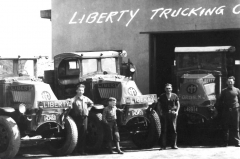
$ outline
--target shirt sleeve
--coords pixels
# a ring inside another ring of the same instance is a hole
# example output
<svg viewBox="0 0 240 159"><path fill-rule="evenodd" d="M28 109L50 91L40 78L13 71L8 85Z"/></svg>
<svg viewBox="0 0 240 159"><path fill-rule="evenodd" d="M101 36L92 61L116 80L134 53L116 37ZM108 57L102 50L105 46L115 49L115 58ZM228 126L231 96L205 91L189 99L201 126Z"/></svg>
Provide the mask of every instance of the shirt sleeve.
<svg viewBox="0 0 240 159"><path fill-rule="evenodd" d="M104 107L102 117L103 122L107 123L106 117L107 111L106 107L105 109Z"/></svg>
<svg viewBox="0 0 240 159"><path fill-rule="evenodd" d="M237 94L238 99L238 103L240 103L240 90L238 89L237 88L238 96Z"/></svg>
<svg viewBox="0 0 240 159"><path fill-rule="evenodd" d="M87 98L87 101L90 106L90 107L94 105L93 101L91 99Z"/></svg>
<svg viewBox="0 0 240 159"><path fill-rule="evenodd" d="M175 94L175 100L178 101L179 101L179 96L178 98L177 94Z"/></svg>

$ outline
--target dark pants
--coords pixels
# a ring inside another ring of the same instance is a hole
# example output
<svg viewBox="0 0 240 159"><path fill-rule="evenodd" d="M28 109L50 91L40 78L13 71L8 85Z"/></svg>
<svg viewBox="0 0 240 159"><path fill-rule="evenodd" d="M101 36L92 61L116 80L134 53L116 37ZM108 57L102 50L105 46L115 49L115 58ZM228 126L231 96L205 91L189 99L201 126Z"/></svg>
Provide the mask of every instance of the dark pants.
<svg viewBox="0 0 240 159"><path fill-rule="evenodd" d="M120 142L120 137L119 132L116 121L110 121L112 122L108 122L106 125L106 131L107 141L109 142L113 141L118 142Z"/></svg>
<svg viewBox="0 0 240 159"><path fill-rule="evenodd" d="M73 118L77 126L78 130L78 141L77 148L79 152L84 152L85 150L86 137L87 133L87 128L88 118L87 116L83 116L77 115L79 116L73 116Z"/></svg>
<svg viewBox="0 0 240 159"><path fill-rule="evenodd" d="M239 111L240 109L238 108L233 108L232 110L228 110L230 109L223 111L222 117L223 115L223 127L224 139L224 143L227 144L228 144L229 138L229 129L232 133L234 138L234 144L236 145L240 145L239 128L239 119L240 115Z"/></svg>
<svg viewBox="0 0 240 159"><path fill-rule="evenodd" d="M177 115L172 113L166 112L167 113L163 113L161 120L162 124L162 143L159 144L164 148L165 146L166 148L166 143L167 133L170 134L171 134L171 147L178 146L176 145L177 139L177 133L176 129L177 125Z"/></svg>

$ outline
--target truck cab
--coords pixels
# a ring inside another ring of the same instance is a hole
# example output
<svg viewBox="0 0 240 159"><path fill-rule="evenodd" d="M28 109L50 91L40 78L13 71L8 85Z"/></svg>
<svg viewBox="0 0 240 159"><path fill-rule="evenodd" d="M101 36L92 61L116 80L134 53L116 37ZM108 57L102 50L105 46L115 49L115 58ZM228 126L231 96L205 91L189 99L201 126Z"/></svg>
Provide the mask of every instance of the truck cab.
<svg viewBox="0 0 240 159"><path fill-rule="evenodd" d="M129 59L128 62L123 62L123 58L127 56L127 52L124 50L113 50L109 51L68 52L59 54L54 57L54 71L46 71L46 75L52 76L53 80L44 80L52 86L57 97L61 99L71 98L75 96L76 92L76 86L79 84L85 84L85 96L89 97L96 105L92 108L89 114L89 132L94 132L91 135L98 134L98 137L87 137L90 139L97 139L96 141L92 141L87 143L100 143L98 144L87 145L95 150L100 149L104 132L100 133L102 129L100 124L91 120L94 113L101 120L102 111L104 107L108 105L108 98L113 97L117 99L117 107L125 110L124 113L118 113L117 118L120 134L132 137L133 141L138 147L147 148L154 146L157 140L156 140L160 135L160 121L158 116L154 109L157 102L157 94L151 94L143 95L137 86L137 85L133 79L133 75L136 69ZM96 132L92 129L90 129L95 127L99 128ZM45 79L51 79L46 76Z"/></svg>
<svg viewBox="0 0 240 159"><path fill-rule="evenodd" d="M217 107L216 103L217 99L220 94L223 87L225 87L226 80L229 74L228 66L227 61L227 54L230 54L235 51L235 48L231 46L209 46L205 47L176 47L175 50L176 64L175 73L176 77L177 89L181 106L180 111L180 115L183 115L187 117L187 122L192 124L203 123L215 118L217 115Z"/></svg>

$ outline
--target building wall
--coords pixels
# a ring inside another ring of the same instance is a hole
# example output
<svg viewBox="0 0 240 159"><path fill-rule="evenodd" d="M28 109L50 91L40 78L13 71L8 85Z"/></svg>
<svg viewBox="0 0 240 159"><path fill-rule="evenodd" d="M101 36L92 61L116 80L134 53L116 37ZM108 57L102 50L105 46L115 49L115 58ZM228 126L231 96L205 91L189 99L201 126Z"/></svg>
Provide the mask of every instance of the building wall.
<svg viewBox="0 0 240 159"><path fill-rule="evenodd" d="M125 50L128 52L128 56L137 68L137 83L140 89L144 93L148 93L149 89L149 35L144 33L149 32L182 31L195 30L228 29L240 28L240 0L233 0L229 1L223 0L168 0L120 0L116 1L110 0L81 0L52 0L52 40L53 56L63 52L76 51L112 50Z"/></svg>

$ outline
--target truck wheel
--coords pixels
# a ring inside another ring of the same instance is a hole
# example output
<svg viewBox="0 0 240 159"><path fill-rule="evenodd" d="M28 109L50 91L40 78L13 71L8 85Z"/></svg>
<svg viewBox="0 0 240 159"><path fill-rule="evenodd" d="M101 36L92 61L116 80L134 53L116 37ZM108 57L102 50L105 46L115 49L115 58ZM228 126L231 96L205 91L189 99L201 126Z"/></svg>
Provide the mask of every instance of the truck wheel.
<svg viewBox="0 0 240 159"><path fill-rule="evenodd" d="M78 138L78 130L76 125L72 118L68 116L66 119L64 127L64 129L61 129L60 127L60 133L56 136L54 137L62 137L62 140L49 141L47 144L48 149L50 153L56 156L63 156L71 154L75 148L77 144Z"/></svg>
<svg viewBox="0 0 240 159"><path fill-rule="evenodd" d="M145 118L145 126L140 128L143 132L136 132L134 135L133 133L132 139L133 143L139 148L152 148L157 142L160 136L161 132L161 126L159 117L155 111L154 111L148 114L148 122Z"/></svg>
<svg viewBox="0 0 240 159"><path fill-rule="evenodd" d="M103 127L102 118L102 114L100 113L94 114L96 113L90 113L88 119L88 128L87 139L86 143L87 149L89 152L93 152L95 153L100 151L102 147L103 141Z"/></svg>
<svg viewBox="0 0 240 159"><path fill-rule="evenodd" d="M0 116L0 158L5 159L3 158L8 158L8 159L12 158L18 153L20 145L20 133L17 125L15 121L10 117L4 116Z"/></svg>

